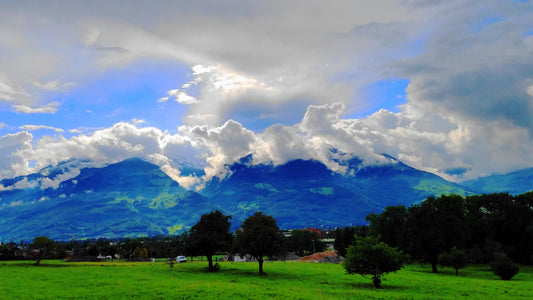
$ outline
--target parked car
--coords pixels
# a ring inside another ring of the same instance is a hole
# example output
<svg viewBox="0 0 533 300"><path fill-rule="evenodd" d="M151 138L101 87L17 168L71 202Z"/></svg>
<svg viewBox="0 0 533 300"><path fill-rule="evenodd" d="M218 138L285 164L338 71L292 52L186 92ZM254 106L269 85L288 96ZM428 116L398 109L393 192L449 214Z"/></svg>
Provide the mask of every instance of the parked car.
<svg viewBox="0 0 533 300"><path fill-rule="evenodd" d="M188 261L187 260L185 256L177 256L176 258L176 262L180 263Z"/></svg>

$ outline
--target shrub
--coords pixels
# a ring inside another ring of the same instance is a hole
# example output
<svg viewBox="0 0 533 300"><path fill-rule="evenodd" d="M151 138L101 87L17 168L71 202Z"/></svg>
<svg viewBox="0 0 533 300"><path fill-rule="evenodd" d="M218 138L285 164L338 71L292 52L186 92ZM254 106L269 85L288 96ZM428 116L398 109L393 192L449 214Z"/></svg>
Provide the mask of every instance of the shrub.
<svg viewBox="0 0 533 300"><path fill-rule="evenodd" d="M492 271L493 269L494 274L499 276L503 280L510 280L513 276L517 274L519 270L519 266L517 264L513 263L511 259L504 253L495 253L494 259L491 263Z"/></svg>

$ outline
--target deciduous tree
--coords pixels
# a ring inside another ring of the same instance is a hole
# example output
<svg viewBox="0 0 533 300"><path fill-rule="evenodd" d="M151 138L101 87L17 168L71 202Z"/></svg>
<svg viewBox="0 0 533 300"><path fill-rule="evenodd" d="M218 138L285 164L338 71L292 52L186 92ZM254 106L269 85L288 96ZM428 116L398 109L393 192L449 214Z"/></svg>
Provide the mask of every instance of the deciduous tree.
<svg viewBox="0 0 533 300"><path fill-rule="evenodd" d="M407 208L401 204L397 206L387 206L381 214L370 214L366 216L366 220L370 222L368 233L369 235L380 236L381 240L392 247L399 247L404 227L407 219L408 213Z"/></svg>
<svg viewBox="0 0 533 300"><path fill-rule="evenodd" d="M450 250L454 246L461 246L464 241L466 229L464 199L458 195L452 195L446 196L444 195L437 198L429 197L420 204L410 207L405 229L406 245L403 245L402 249L408 249L410 254L420 257L431 264L433 272L437 272L438 257L440 254Z"/></svg>
<svg viewBox="0 0 533 300"><path fill-rule="evenodd" d="M364 238L356 236L355 246L351 245L348 249L344 264L344 267L349 274L359 274L363 276L368 275L372 276L372 281L375 288L381 288L381 277L385 274L399 270L403 267L405 258L402 252L396 248L391 247L382 242L378 242L378 237L372 236L364 237Z"/></svg>
<svg viewBox="0 0 533 300"><path fill-rule="evenodd" d="M442 266L448 266L454 268L456 273L456 276L458 276L458 270L467 266L467 257L464 251L460 250L453 246L449 253L444 253L440 255L439 256L439 264Z"/></svg>
<svg viewBox="0 0 533 300"><path fill-rule="evenodd" d="M218 210L217 210L207 214L202 215L200 221L191 228L189 239L192 248L196 253L207 256L208 262L208 271L212 272L216 270L213 264L212 256L218 252L223 251L229 251L231 248L233 237L229 230L231 225L229 219L232 217L224 215Z"/></svg>
<svg viewBox="0 0 533 300"><path fill-rule="evenodd" d="M283 244L285 239L279 228L275 219L271 216L265 215L261 212L257 212L252 216L248 217L243 223L240 229L237 230L237 235L234 246L234 252L244 255L248 254L257 259L259 266L259 274L264 274L263 267L264 258L282 254L283 250Z"/></svg>
<svg viewBox="0 0 533 300"><path fill-rule="evenodd" d="M36 257L35 256L36 261L35 265L39 265L41 261L46 255L48 251L54 247L55 243L54 241L49 238L45 236L40 236L35 238L31 246L33 249L37 250Z"/></svg>

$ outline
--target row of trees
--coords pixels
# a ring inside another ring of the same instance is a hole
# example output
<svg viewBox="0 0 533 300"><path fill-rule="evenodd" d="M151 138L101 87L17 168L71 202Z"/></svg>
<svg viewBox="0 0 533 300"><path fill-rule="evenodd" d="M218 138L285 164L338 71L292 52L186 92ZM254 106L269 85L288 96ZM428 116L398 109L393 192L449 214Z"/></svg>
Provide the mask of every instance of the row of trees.
<svg viewBox="0 0 533 300"><path fill-rule="evenodd" d="M389 206L380 214L369 214L366 219L370 222L367 235L380 236L380 240L393 247L398 247L415 258L422 259L432 265L433 272L437 272L437 267L439 260L439 255L448 252L454 247L465 251L470 263L486 263L494 259L494 253L506 253L512 260L522 263L533 263L533 192L513 196L506 193L500 193L462 197L458 195L441 196L437 198L431 197L422 202L407 209L403 206Z"/></svg>
<svg viewBox="0 0 533 300"><path fill-rule="evenodd" d="M379 288L381 275L400 269L403 263L408 257L430 263L433 272L437 272L437 265L453 267L458 275L458 270L470 263L490 263L494 273L506 281L510 279L518 272L519 266L512 261L524 263L533 263L533 192L514 196L504 193L469 196L449 195L436 197L430 197L421 203L407 208L403 205L386 207L381 214L371 214L367 216L368 226L358 226L335 230L335 248L338 254L346 256L345 267L348 273L353 274L371 275L375 286Z"/></svg>
<svg viewBox="0 0 533 300"><path fill-rule="evenodd" d="M161 236L134 238L118 239L97 239L62 241L55 241L47 247L45 254L45 258L64 259L72 258L77 259L96 259L97 256L110 256L114 258L118 257L128 259L146 259L150 257L174 257L185 252L186 247L187 233L176 236ZM0 244L0 260L27 259L39 252L35 242L25 244L22 240L20 243L11 242L4 244Z"/></svg>
<svg viewBox="0 0 533 300"><path fill-rule="evenodd" d="M4 245L0 245L0 260L23 258L34 258L38 264L42 258L51 258L87 260L94 259L98 256L139 260L147 259L151 257L174 257L178 255L195 256L205 256L208 261L208 271L214 271L218 267L213 264L213 255L223 253L229 253L238 254L242 256L249 255L259 262L259 273L263 274L263 264L265 257L279 257L288 252L293 252L301 256L325 250L326 244L320 241L319 233L303 230L293 230L290 236L286 238L278 227L275 219L259 212L246 219L240 228L233 235L230 231L230 216L223 215L220 211L216 210L208 214L202 215L200 220L188 231L177 236L159 236L148 238L132 238L117 240L110 240L104 239L80 241L72 239L71 241L55 242L46 237L36 237L32 244L16 244L12 242ZM24 251L25 255L16 255Z"/></svg>

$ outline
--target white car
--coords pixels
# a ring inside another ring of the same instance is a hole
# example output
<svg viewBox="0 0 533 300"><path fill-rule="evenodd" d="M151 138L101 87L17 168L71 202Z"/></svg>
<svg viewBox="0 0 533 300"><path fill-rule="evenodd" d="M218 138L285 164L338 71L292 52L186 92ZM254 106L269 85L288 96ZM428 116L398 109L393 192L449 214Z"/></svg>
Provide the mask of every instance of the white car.
<svg viewBox="0 0 533 300"><path fill-rule="evenodd" d="M177 256L176 258L176 262L180 263L188 261L187 260L185 256Z"/></svg>

